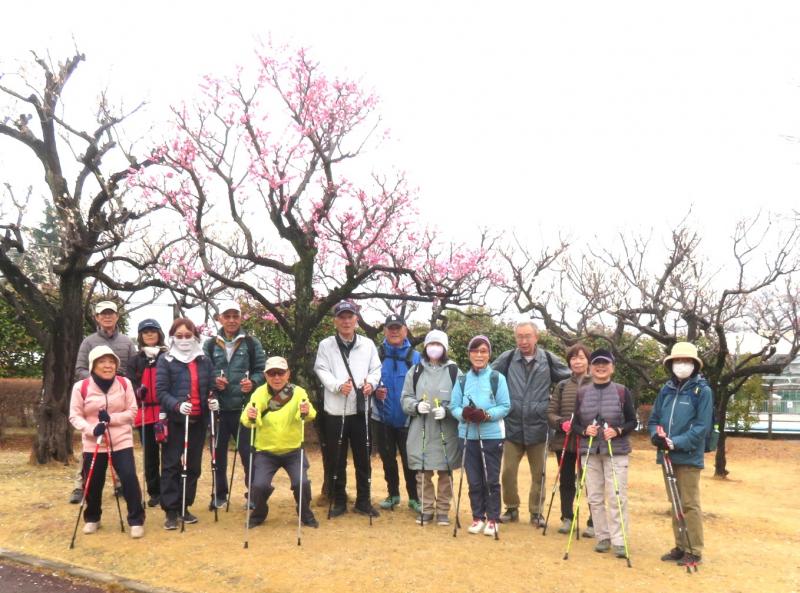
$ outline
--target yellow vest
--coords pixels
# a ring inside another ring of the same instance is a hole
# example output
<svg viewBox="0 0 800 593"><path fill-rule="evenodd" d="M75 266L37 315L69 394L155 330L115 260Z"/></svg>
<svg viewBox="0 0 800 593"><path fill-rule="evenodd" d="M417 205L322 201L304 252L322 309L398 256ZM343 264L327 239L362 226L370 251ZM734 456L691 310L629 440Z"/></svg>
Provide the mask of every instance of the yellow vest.
<svg viewBox="0 0 800 593"><path fill-rule="evenodd" d="M305 420L312 421L316 416L316 411L310 401L307 392L301 387L295 386L292 398L278 410L268 412L262 416L263 412L268 409L268 404L270 397L267 384L259 387L252 395L248 404L243 411L240 419L243 426L256 429L255 444L256 451L265 451L280 455L299 449L302 441L301 428L301 421L299 408L301 401L306 400L309 404L309 412ZM247 416L247 410L254 405L258 411L257 420L250 420Z"/></svg>

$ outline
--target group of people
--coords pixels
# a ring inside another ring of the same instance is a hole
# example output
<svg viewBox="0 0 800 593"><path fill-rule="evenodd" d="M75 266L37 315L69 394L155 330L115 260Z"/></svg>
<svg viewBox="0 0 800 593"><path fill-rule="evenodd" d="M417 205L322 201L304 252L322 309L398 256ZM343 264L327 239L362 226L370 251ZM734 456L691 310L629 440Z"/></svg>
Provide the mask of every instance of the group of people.
<svg viewBox="0 0 800 593"><path fill-rule="evenodd" d="M380 515L373 505L371 453L374 443L382 462L388 495L377 506L386 511L401 505L400 468L404 477L407 502L418 524L449 525L453 499L460 503L461 480L455 497L454 471L466 476L472 520L467 532L498 537L500 524L520 521L517 469L524 455L530 467L529 520L535 527L546 527L544 486L548 450L556 453L562 533L572 535L578 527L574 511L585 487L590 513L583 535L597 538L594 550L630 560L627 489L630 434L638 424L630 389L614 381L615 359L612 351L575 344L566 352L566 362L538 345L537 325L527 320L515 326L516 347L493 358L490 338L479 334L468 342L469 368L462 371L449 356L449 337L438 329L426 334L421 353L412 347L404 318L394 314L386 318L381 346L356 332L360 313L354 302L342 301L333 308L334 334L319 343L314 369L323 391L316 410L306 390L293 384L286 359L266 356L259 340L241 331L241 311L235 301L220 306L220 334L201 347L198 331L189 319L176 319L169 331L169 345L155 320L145 320L139 327L139 353L122 348L110 324L109 302L97 305L98 334L86 338L87 360L73 389L70 420L84 435L83 475L100 472L81 493L86 502L84 533L93 533L100 524L100 500L108 454L119 477L133 537L143 535L144 508L133 461L132 426L141 428L149 506L162 506L166 530L198 520L188 509L194 502L206 432L216 417L214 490L209 509L229 504L226 476L228 441L235 436L248 490L248 527L255 527L267 520L273 477L282 467L289 475L300 523L318 527L311 505L308 458L303 455L305 421L313 421L320 437L324 474L320 504L327 505L329 519L348 513L346 484L348 448L355 468L356 495L352 510L373 519ZM678 342L663 362L671 376L656 399L648 425L671 501L681 507L673 519L675 546L661 559L695 567L702 560L703 540L699 487L705 440L712 424L713 395L701 373L702 363L693 344ZM109 450L97 454L104 436Z"/></svg>

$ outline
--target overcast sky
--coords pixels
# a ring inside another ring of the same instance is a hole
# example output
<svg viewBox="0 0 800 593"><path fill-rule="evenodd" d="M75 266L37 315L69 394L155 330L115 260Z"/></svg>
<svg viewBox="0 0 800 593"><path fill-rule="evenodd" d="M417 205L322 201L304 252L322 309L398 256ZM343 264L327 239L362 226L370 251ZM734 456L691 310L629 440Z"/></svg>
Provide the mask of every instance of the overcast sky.
<svg viewBox="0 0 800 593"><path fill-rule="evenodd" d="M143 98L152 102L152 115L192 94L202 73L226 74L238 63L248 63L257 35L309 47L328 72L354 75L380 95L383 120L392 131L392 141L364 164L389 163L406 172L412 184L420 188L422 216L470 234L478 223L525 233L533 244L561 229L579 244L607 240L615 229L668 230L691 208L716 249L731 234L735 218L754 215L760 207L786 212L800 203L800 109L800 2L684 1L666 2L392 2L169 2L8 2L4 5L0 57L23 57L26 49L51 49L56 58L71 49L73 36L89 61L80 69L89 88L107 85L130 103Z"/></svg>

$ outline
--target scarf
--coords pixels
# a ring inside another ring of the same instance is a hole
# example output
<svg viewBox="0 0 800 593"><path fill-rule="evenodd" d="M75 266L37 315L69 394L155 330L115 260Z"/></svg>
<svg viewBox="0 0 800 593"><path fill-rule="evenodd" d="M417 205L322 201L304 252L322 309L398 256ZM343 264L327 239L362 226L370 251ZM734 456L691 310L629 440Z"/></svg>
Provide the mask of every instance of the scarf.
<svg viewBox="0 0 800 593"><path fill-rule="evenodd" d="M268 384L268 392L271 397L267 406L269 411L276 411L280 409L292 399L294 387L291 383L287 383L287 385L276 394Z"/></svg>
<svg viewBox="0 0 800 593"><path fill-rule="evenodd" d="M102 378L93 372L91 372L91 376L96 385L99 387L104 394L107 394L110 389L113 385L115 378L107 379Z"/></svg>

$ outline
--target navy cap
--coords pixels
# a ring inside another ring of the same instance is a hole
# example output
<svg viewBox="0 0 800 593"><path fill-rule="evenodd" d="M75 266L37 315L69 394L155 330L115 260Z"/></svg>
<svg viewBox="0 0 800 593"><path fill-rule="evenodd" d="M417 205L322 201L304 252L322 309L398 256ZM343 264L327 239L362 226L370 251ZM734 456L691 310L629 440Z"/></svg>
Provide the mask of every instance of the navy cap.
<svg viewBox="0 0 800 593"><path fill-rule="evenodd" d="M154 319L149 318L141 321L138 325L138 334L147 329L154 329L162 333L162 329L159 323Z"/></svg>
<svg viewBox="0 0 800 593"><path fill-rule="evenodd" d="M386 317L384 324L385 327L396 326L406 326L406 323L404 319L401 315L391 314Z"/></svg>
<svg viewBox="0 0 800 593"><path fill-rule="evenodd" d="M615 361L614 355L607 349L597 349L592 352L590 356L590 364L594 364L600 362L614 363Z"/></svg>
<svg viewBox="0 0 800 593"><path fill-rule="evenodd" d="M358 309L356 305L351 301L343 300L338 303L334 308L334 316L337 316L345 312L350 312L354 314L358 315Z"/></svg>

